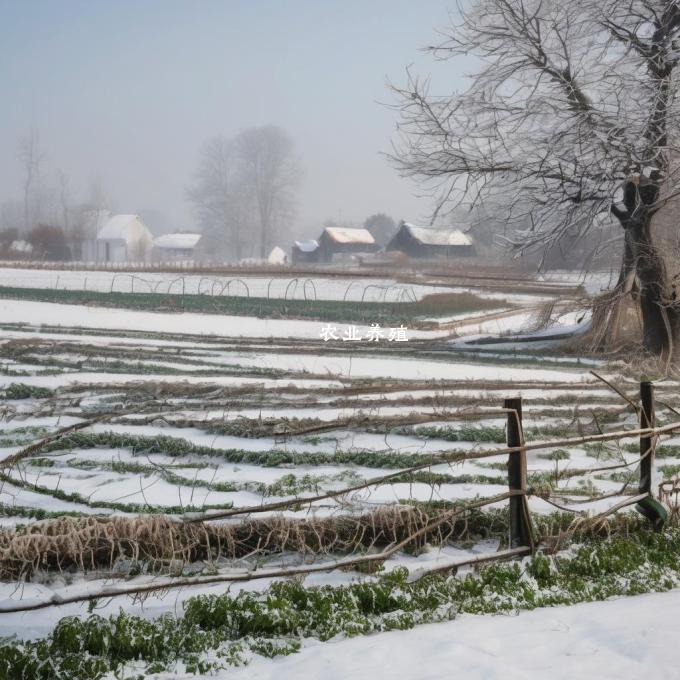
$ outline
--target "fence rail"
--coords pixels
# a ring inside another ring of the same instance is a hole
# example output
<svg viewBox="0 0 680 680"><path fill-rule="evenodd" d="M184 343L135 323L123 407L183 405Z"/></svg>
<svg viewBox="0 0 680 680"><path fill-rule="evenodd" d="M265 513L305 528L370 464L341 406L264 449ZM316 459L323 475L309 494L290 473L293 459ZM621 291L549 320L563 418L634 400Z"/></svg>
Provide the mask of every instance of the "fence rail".
<svg viewBox="0 0 680 680"><path fill-rule="evenodd" d="M533 553L537 547L527 499L534 494L527 481L527 451L548 449L592 442L614 441L639 436L640 456L633 462L597 468L585 468L579 472L589 472L639 464L638 493L622 500L590 519L604 518L628 506L654 498L652 484L657 439L660 435L680 431L680 421L657 427L653 383L643 382L640 386L640 408L626 397L639 416L639 428L549 441L527 443L524 438L521 397L506 399L502 410L506 415L506 446L491 450L459 452L444 454L419 465L367 480L361 484L313 496L296 496L283 501L184 518L185 523L201 523L241 515L277 511L312 504L321 500L337 498L440 463L454 463L507 454L507 475L508 489L505 493L461 503L435 516L423 526L380 551L310 564L295 565L278 568L255 568L208 576L165 578L141 585L109 586L90 592L64 597L56 593L50 598L37 601L22 601L0 608L0 614L34 610L71 603L90 601L105 597L128 595L138 596L157 591L211 584L295 576L361 566L362 564L383 562L421 537L473 509L478 509L507 500L509 504L509 532L508 549L492 554L454 561L418 571L419 575L453 569L463 565L510 558ZM0 462L0 466L17 463L24 453L37 451L43 443L68 434L76 425L28 446L24 451ZM650 527L659 528L659 516L647 505L639 509L650 521ZM676 501L680 490L669 489L660 485L660 496L667 501L674 493ZM607 494L599 498L609 498L619 494ZM680 480L675 488L680 489Z"/></svg>

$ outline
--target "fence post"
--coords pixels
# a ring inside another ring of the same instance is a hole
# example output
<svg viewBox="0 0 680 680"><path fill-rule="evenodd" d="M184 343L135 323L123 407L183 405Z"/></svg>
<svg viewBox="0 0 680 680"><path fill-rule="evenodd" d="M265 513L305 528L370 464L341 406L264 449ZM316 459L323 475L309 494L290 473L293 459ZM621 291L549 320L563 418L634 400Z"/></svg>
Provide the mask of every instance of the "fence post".
<svg viewBox="0 0 680 680"><path fill-rule="evenodd" d="M640 435L640 454L641 458L640 467L639 493L648 493L652 496L652 480L655 452L656 438L652 435ZM646 381L640 383L640 396L641 400L640 417L640 429L647 429L655 427L655 411L654 388L653 383Z"/></svg>
<svg viewBox="0 0 680 680"><path fill-rule="evenodd" d="M522 447L519 451L509 453L508 462L508 482L510 491L516 490L526 492L527 473L526 460L526 452L523 447L524 441L522 425L522 397L504 399L504 407L507 411L507 428L506 439L508 447ZM509 498L510 522L510 548L526 546L533 546L533 538L529 521L528 507L525 495L518 495Z"/></svg>
<svg viewBox="0 0 680 680"><path fill-rule="evenodd" d="M653 497L652 484L652 479L655 455L656 437L652 435L640 435L640 469L639 492L649 494L636 505L636 509L650 521L655 530L660 530L668 519L668 511L666 507ZM641 406L640 411L640 429L650 429L655 427L654 388L652 382L641 382L640 387Z"/></svg>

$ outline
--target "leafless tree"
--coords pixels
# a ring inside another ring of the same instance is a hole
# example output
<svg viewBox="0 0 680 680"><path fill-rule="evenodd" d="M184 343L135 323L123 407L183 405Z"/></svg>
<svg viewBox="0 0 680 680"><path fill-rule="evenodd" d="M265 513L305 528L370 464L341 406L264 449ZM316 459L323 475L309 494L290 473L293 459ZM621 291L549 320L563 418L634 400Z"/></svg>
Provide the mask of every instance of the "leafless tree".
<svg viewBox="0 0 680 680"><path fill-rule="evenodd" d="M70 233L70 220L71 206L70 201L69 178L65 171L59 170L57 174L59 185L59 202L60 206L62 227L68 236Z"/></svg>
<svg viewBox="0 0 680 680"><path fill-rule="evenodd" d="M292 215L294 191L300 179L299 165L294 155L293 142L282 129L272 125L246 129L238 135L235 141L239 156L243 165L244 179L253 192L259 229L259 254L264 260L273 244L275 234Z"/></svg>
<svg viewBox="0 0 680 680"><path fill-rule="evenodd" d="M45 153L40 145L39 132L32 127L27 134L20 141L19 157L24 170L23 193L23 212L24 228L28 230L41 219L41 188L40 179L42 165L45 159Z"/></svg>
<svg viewBox="0 0 680 680"><path fill-rule="evenodd" d="M549 247L566 234L586 235L616 220L623 229L624 253L618 290L636 290L643 321L644 346L653 354L670 356L680 334L680 317L669 277L652 233L655 215L678 191L677 139L680 119L677 97L679 84L677 66L680 55L680 9L677 0L476 0L443 32L440 44L427 48L436 58L446 60L467 54L479 57L479 67L464 92L448 96L432 95L429 80L409 74L406 86L395 87L401 124L392 160L402 173L425 182L437 200L437 211L445 210L463 200L474 203L491 197L504 208L504 219L514 228L513 244L519 250Z"/></svg>
<svg viewBox="0 0 680 680"><path fill-rule="evenodd" d="M85 203L90 210L114 210L113 202L105 187L102 177L97 175L92 175L89 180L89 184L87 196Z"/></svg>
<svg viewBox="0 0 680 680"><path fill-rule="evenodd" d="M195 175L194 182L187 192L203 231L213 246L222 249L226 243L230 255L238 261L244 255L250 215L252 211L252 192L245 182L242 165L234 141L221 136L212 138L205 143L201 151L198 169Z"/></svg>
<svg viewBox="0 0 680 680"><path fill-rule="evenodd" d="M251 255L255 247L261 258L265 259L274 241L274 235L292 214L294 189L300 175L293 153L293 142L281 129L273 126L246 129L233 139L218 137L208 140L203 147L194 181L187 193L204 232L216 246L227 242L229 254L238 261L245 255Z"/></svg>

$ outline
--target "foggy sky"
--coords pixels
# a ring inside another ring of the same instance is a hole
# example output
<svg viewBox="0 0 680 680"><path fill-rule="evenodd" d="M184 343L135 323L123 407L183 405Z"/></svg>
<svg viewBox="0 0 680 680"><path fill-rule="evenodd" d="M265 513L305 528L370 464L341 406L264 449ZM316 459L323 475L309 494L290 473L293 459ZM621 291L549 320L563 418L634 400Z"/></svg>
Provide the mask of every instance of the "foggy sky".
<svg viewBox="0 0 680 680"><path fill-rule="evenodd" d="M119 212L161 211L174 229L189 230L196 227L185 193L205 138L220 134L231 136L247 126L278 124L292 136L305 173L298 199L298 227L307 227L330 217L342 222L360 222L371 213L385 211L397 218L417 220L429 213L431 201L416 197L418 187L399 178L379 152L388 150L397 115L381 104L393 101L386 87L387 78L399 84L405 81L404 67L412 63L418 72L434 72L441 93L461 88L463 81L452 64L437 65L418 49L437 40L435 30L447 24L451 0L278 0L175 1L171 0L0 0L0 201L22 197L18 139L34 126L47 153L46 181L53 182L57 169L68 173L73 199L84 200L93 181L99 181Z"/></svg>

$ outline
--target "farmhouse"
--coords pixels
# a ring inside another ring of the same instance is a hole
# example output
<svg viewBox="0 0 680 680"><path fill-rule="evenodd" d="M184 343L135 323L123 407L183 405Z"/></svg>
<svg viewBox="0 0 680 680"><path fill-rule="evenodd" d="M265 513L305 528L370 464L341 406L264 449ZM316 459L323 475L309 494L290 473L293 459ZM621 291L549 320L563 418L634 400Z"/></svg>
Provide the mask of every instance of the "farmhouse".
<svg viewBox="0 0 680 680"><path fill-rule="evenodd" d="M295 241L292 248L292 263L315 263L319 261L319 244L317 240L311 239L307 239L308 240Z"/></svg>
<svg viewBox="0 0 680 680"><path fill-rule="evenodd" d="M326 227L318 239L319 249L319 261L331 262L335 255L341 255L363 253L372 253L377 251L378 247L372 235L367 229L361 228L352 228Z"/></svg>
<svg viewBox="0 0 680 680"><path fill-rule="evenodd" d="M147 259L153 240L152 234L137 215L116 215L108 219L96 236L96 260L102 262L139 262Z"/></svg>
<svg viewBox="0 0 680 680"><path fill-rule="evenodd" d="M196 248L201 238L201 234L193 233L173 233L162 235L153 240L152 259L156 261L177 261L194 260Z"/></svg>
<svg viewBox="0 0 680 680"><path fill-rule="evenodd" d="M471 238L465 233L458 229L446 228L420 227L402 221L397 231L386 247L386 251L401 251L410 257L419 258L447 257L458 256L470 256L475 254L474 246Z"/></svg>

